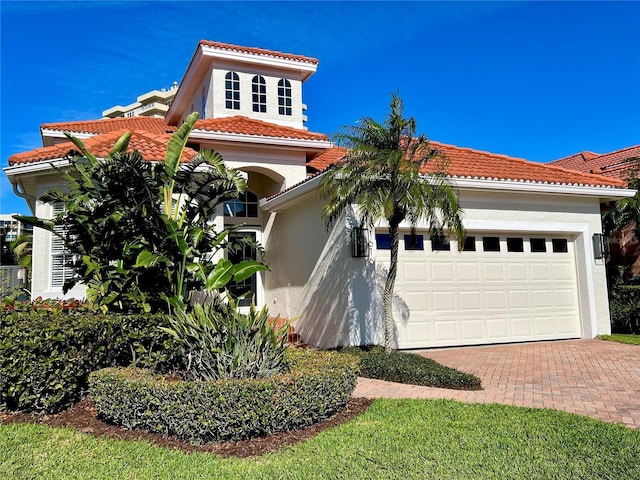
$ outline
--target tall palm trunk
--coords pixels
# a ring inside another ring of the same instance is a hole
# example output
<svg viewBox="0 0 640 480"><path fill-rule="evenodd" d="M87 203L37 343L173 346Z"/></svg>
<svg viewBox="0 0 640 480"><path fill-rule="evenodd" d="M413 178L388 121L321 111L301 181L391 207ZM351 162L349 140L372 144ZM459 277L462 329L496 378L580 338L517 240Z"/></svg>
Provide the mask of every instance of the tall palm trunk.
<svg viewBox="0 0 640 480"><path fill-rule="evenodd" d="M390 225L389 229L391 242L390 259L390 264L388 273L385 284L383 301L384 305L385 323L384 333L385 335L384 342L385 352L389 354L392 350L392 344L394 336L393 305L393 295L397 271L399 244L399 229L396 223Z"/></svg>

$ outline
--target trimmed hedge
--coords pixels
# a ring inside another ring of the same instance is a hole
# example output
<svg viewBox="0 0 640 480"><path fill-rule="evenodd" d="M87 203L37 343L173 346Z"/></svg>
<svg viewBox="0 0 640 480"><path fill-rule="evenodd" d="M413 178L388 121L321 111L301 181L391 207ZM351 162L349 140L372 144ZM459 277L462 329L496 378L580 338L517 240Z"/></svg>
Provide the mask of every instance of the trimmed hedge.
<svg viewBox="0 0 640 480"><path fill-rule="evenodd" d="M287 350L288 372L265 379L254 379L206 381L185 381L135 368L121 369L110 368L91 373L89 380L91 397L101 417L120 426L165 434L196 443L205 443L213 441L241 440L304 427L329 417L343 408L347 403L356 383L358 371L356 358L329 352L316 352L291 348Z"/></svg>
<svg viewBox="0 0 640 480"><path fill-rule="evenodd" d="M610 309L612 329L612 333L629 334L640 334L640 286L634 285L619 285L613 288L610 298Z"/></svg>
<svg viewBox="0 0 640 480"><path fill-rule="evenodd" d="M463 390L481 390L481 380L477 377L440 364L430 359L412 353L393 350L390 354L386 354L383 347L377 346L367 346L363 347L342 347L338 351L357 356L360 360L361 375L364 377L400 383L424 386Z"/></svg>
<svg viewBox="0 0 640 480"><path fill-rule="evenodd" d="M38 309L29 311L22 309L13 311L5 310L0 313L0 410L16 410L43 413L56 413L77 402L88 388L87 378L90 372L108 366L127 366L134 360L137 365L162 370L180 367L181 352L169 335L161 332L158 327L167 323L162 315L131 315L93 314L86 311L65 311L58 309L48 310Z"/></svg>

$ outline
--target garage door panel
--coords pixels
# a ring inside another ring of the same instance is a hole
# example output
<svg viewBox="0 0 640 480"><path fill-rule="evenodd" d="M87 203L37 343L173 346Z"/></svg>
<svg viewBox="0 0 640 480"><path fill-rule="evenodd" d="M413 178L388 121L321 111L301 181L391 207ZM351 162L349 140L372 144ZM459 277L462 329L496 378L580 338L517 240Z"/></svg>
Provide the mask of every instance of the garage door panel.
<svg viewBox="0 0 640 480"><path fill-rule="evenodd" d="M507 277L508 281L527 281L527 264L523 263L510 263L506 265L507 271Z"/></svg>
<svg viewBox="0 0 640 480"><path fill-rule="evenodd" d="M538 309L542 308L547 309L553 307L553 298L554 294L550 290L544 289L546 290L532 290L532 306L534 309Z"/></svg>
<svg viewBox="0 0 640 480"><path fill-rule="evenodd" d="M427 281L428 277L428 270L424 262L404 262L404 267L401 271L403 272L402 276L402 280L409 282L410 281Z"/></svg>
<svg viewBox="0 0 640 480"><path fill-rule="evenodd" d="M554 306L559 308L566 307L574 308L576 306L575 297L572 290L568 289L559 289L553 291L554 302Z"/></svg>
<svg viewBox="0 0 640 480"><path fill-rule="evenodd" d="M483 275L483 280L489 282L495 282L493 281L502 282L505 280L504 269L503 263L482 263Z"/></svg>
<svg viewBox="0 0 640 480"><path fill-rule="evenodd" d="M497 291L493 291L489 290L484 292L485 302L485 308L491 311L500 310L504 311L507 307L507 303L506 298L507 294L504 290Z"/></svg>
<svg viewBox="0 0 640 480"><path fill-rule="evenodd" d="M531 279L533 281L538 281L547 282L551 281L551 269L549 263L530 263Z"/></svg>
<svg viewBox="0 0 640 480"><path fill-rule="evenodd" d="M482 296L480 292L474 291L462 291L458 293L459 299L460 310L465 311L474 310L481 311L483 306L482 303Z"/></svg>
<svg viewBox="0 0 640 480"><path fill-rule="evenodd" d="M453 282L454 278L454 268L452 263L434 263L431 265L432 269L432 282Z"/></svg>
<svg viewBox="0 0 640 480"><path fill-rule="evenodd" d="M456 310L455 292L445 291L440 291L436 292L433 292L433 312L451 312Z"/></svg>
<svg viewBox="0 0 640 480"><path fill-rule="evenodd" d="M458 326L456 321L434 321L434 336L436 341L440 342L445 341L451 341L455 342L459 337L458 330Z"/></svg>
<svg viewBox="0 0 640 480"><path fill-rule="evenodd" d="M468 233L476 236L478 251L460 253L454 247L449 251L431 251L431 243L425 241L425 250L405 250L401 248L396 291L408 311L399 312L396 318L397 339L399 348L416 348L434 346L463 345L580 337L579 307L573 243L567 238L568 252L553 252L551 239L560 237L546 237L547 252L531 252L529 238L522 235L525 252L507 252L506 237L518 237L517 234L491 235L500 237L501 252L483 252L482 234ZM376 253L377 264L388 265L388 250Z"/></svg>
<svg viewBox="0 0 640 480"><path fill-rule="evenodd" d="M506 318L500 318L494 319L490 318L486 320L487 336L489 340L498 340L503 339L508 337L509 335L508 323Z"/></svg>
<svg viewBox="0 0 640 480"><path fill-rule="evenodd" d="M462 262L457 264L458 276L458 281L462 283L467 282L475 282L480 281L480 269L478 263Z"/></svg>
<svg viewBox="0 0 640 480"><path fill-rule="evenodd" d="M429 308L429 296L426 292L422 291L418 291L416 292L405 292L403 298L411 312L419 313L423 312L427 312Z"/></svg>
<svg viewBox="0 0 640 480"><path fill-rule="evenodd" d="M485 337L483 329L484 323L483 321L477 319L475 320L461 320L461 336L463 340L481 340Z"/></svg>
<svg viewBox="0 0 640 480"><path fill-rule="evenodd" d="M571 282L575 275L575 269L572 264L568 263L558 263L556 264L552 264L551 267L553 274L552 280L557 281L564 281Z"/></svg>
<svg viewBox="0 0 640 480"><path fill-rule="evenodd" d="M530 309L530 301L529 296L530 292L527 290L512 290L508 291L509 305L509 310ZM505 288L507 287L505 284Z"/></svg>

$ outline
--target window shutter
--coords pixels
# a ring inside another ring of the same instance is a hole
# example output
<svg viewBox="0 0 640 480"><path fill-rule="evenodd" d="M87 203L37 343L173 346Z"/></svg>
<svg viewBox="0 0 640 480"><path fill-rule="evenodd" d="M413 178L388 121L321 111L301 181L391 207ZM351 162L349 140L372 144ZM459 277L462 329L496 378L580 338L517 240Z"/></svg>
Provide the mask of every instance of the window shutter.
<svg viewBox="0 0 640 480"><path fill-rule="evenodd" d="M65 230L64 226L56 225L53 231L57 234L51 233L51 288L62 288L66 280L70 279L73 275L73 269L68 265L71 259L71 257L67 249L65 248L63 238L57 235L64 236ZM64 211L64 204L61 202L56 202L52 204L52 212L53 218Z"/></svg>

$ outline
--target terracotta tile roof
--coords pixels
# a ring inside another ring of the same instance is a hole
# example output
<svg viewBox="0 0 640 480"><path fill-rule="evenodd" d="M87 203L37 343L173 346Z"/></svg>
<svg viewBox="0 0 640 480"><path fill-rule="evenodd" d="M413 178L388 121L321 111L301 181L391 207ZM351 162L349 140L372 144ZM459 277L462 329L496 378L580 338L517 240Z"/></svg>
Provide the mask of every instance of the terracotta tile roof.
<svg viewBox="0 0 640 480"><path fill-rule="evenodd" d="M448 163L447 170L450 176L460 178L521 181L554 184L571 184L616 187L623 187L624 183L617 179L563 168L502 155L466 148L431 141L430 144L446 157ZM337 162L341 159L345 152L335 148L317 156L307 164L311 167L320 171ZM437 163L430 163L425 167L424 172L434 171Z"/></svg>
<svg viewBox="0 0 640 480"><path fill-rule="evenodd" d="M621 187L625 185L618 180L598 175L578 172L564 168L492 153L435 142L431 142L432 146L438 149L449 161L448 170L449 174L461 178L468 178L525 181L555 184L570 184Z"/></svg>
<svg viewBox="0 0 640 480"><path fill-rule="evenodd" d="M131 131L138 130L142 130L156 134L162 134L175 131L176 127L167 125L163 118L138 116L134 117L115 118L69 122L59 122L42 124L40 129L47 129L63 131L67 131L73 133L84 133L97 134L106 133L118 130L127 130Z"/></svg>
<svg viewBox="0 0 640 480"><path fill-rule="evenodd" d="M583 171L581 168L582 165L587 162L591 159L600 155L596 153L587 151L584 151L573 155L549 162L549 164L561 167L575 170L579 170Z"/></svg>
<svg viewBox="0 0 640 480"><path fill-rule="evenodd" d="M200 130L225 133L230 133L250 135L280 138L300 139L325 141L329 139L325 134L310 132L306 130L283 126L242 116L235 116L213 119L206 119L198 120L194 126L194 130Z"/></svg>
<svg viewBox="0 0 640 480"><path fill-rule="evenodd" d="M165 156L167 146L170 136L169 134L155 134L143 131L133 131L127 152L138 150L147 161L162 161ZM29 151L16 154L9 157L9 166L42 162L63 158L80 152L76 146L69 142L64 142L52 146L39 148ZM83 140L86 149L99 158L105 158L118 140L126 130L119 130L91 137ZM197 152L190 148L185 148L182 161L187 162L193 160Z"/></svg>
<svg viewBox="0 0 640 480"><path fill-rule="evenodd" d="M630 160L635 158L640 159L640 145L636 145L602 155L597 154L591 157L587 158L582 162L576 161L568 163L566 160L576 156L569 157L551 162L550 164L562 166L579 171L603 175L608 177L621 179L625 180L630 171L638 165Z"/></svg>
<svg viewBox="0 0 640 480"><path fill-rule="evenodd" d="M311 172L319 172L324 170L330 166L340 161L347 151L345 148L336 146L321 153L315 156L307 162L307 166Z"/></svg>
<svg viewBox="0 0 640 480"><path fill-rule="evenodd" d="M248 47L235 45L212 41L200 40L199 44L209 46L214 48L258 55L280 58L315 64L317 65L320 62L315 58L292 54L252 47Z"/></svg>

